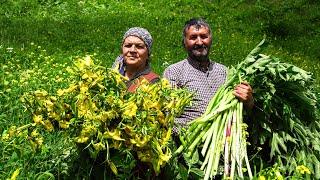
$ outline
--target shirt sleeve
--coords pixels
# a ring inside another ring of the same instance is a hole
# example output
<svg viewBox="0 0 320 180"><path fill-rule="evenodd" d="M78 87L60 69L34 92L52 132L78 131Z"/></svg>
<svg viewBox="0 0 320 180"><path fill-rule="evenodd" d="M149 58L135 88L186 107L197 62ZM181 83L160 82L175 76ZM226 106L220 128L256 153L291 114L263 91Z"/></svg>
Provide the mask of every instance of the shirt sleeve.
<svg viewBox="0 0 320 180"><path fill-rule="evenodd" d="M170 67L166 68L163 74L163 77L167 79L172 87L181 87L181 73L179 72L179 68L177 68L174 66L168 66Z"/></svg>

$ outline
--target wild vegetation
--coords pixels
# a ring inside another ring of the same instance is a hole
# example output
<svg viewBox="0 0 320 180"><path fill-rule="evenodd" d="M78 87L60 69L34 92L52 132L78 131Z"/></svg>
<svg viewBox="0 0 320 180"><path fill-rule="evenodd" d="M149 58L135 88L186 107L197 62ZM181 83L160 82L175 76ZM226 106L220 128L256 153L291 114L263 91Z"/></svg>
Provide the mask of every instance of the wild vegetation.
<svg viewBox="0 0 320 180"><path fill-rule="evenodd" d="M120 52L120 46L123 33L129 28L135 26L143 27L149 30L153 37L154 42L152 52L152 68L161 75L165 67L186 57L181 41L184 22L193 17L203 17L211 24L213 32L213 41L211 59L229 66L237 64L242 61L255 45L266 35L268 46L263 52L279 58L283 62L290 63L312 73L319 98L320 74L320 55L319 51L320 33L320 2L314 0L266 1L222 1L200 0L195 1L183 0L146 0L138 2L133 0L122 1L116 0L95 0L91 1L59 0L1 0L0 8L0 130L2 134L12 126L19 127L32 122L32 114L27 112L21 98L26 93L44 89L51 94L55 93L58 89L67 88L69 84L66 68L72 65L75 58L90 55L102 66L109 67ZM79 153L76 147L70 147L71 138L65 138L67 134L60 132L54 132L49 135L45 134L45 146L37 153L41 155L34 155L32 147L23 137L7 144L0 143L1 154L0 159L0 179L9 178L15 172L21 176L33 179L37 177L50 177L54 174L57 178L61 175L71 173L86 176L100 170L91 168L94 162L86 162L78 158ZM274 165L268 172L277 171L278 166ZM21 148L18 144L26 144L25 148Z"/></svg>

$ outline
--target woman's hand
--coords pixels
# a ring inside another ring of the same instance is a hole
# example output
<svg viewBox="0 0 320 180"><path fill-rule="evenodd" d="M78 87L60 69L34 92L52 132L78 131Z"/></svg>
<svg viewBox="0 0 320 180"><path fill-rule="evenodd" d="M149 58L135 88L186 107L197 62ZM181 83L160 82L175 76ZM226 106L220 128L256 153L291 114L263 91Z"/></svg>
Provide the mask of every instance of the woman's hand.
<svg viewBox="0 0 320 180"><path fill-rule="evenodd" d="M253 92L251 86L246 82L242 82L242 83L235 86L233 93L236 97L237 98L244 103L244 104L247 108L252 109L254 105L254 102L252 92Z"/></svg>

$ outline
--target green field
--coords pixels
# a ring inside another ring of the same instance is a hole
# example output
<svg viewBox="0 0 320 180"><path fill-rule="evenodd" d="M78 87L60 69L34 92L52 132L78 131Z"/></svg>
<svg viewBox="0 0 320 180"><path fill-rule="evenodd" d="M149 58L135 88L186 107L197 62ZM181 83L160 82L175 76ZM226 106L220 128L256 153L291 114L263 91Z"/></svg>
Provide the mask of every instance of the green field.
<svg viewBox="0 0 320 180"><path fill-rule="evenodd" d="M109 68L119 54L122 36L129 27L139 26L148 29L153 37L154 42L152 52L152 69L161 75L165 67L186 57L186 53L181 45L183 23L193 17L201 17L207 20L212 27L213 35L213 44L210 58L216 61L230 66L238 64L265 35L269 44L263 53L277 57L284 62L291 63L305 70L313 73L316 87L320 88L320 2L315 0L261 1L250 0L237 2L229 0L222 1L202 0L193 1L189 0L146 0L137 2L133 0L94 0L90 1L60 0L1 0L0 6L0 133L13 125L22 125L30 121L31 116L19 100L24 93L39 89L43 89L54 92L59 88L68 86L68 78L65 68L73 62L75 58L87 55L92 55L98 63ZM57 139L64 138L66 134L55 132L45 140L47 144L39 156L33 156L32 149L21 149L13 143L7 146L1 145L2 153L0 157L0 179L8 179L17 168L21 168L21 176L28 177L32 179L40 175L35 173L48 171L63 174L71 172L85 176L89 174L88 168L71 168L67 165L78 161L77 156L80 152L73 149L67 149L69 142L58 142ZM38 166L29 166L36 163Z"/></svg>

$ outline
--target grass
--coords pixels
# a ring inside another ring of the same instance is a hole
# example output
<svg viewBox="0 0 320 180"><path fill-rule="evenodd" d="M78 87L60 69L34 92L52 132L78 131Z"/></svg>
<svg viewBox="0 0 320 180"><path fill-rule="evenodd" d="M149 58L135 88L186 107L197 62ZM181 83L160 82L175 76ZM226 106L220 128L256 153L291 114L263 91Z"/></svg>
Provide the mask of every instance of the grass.
<svg viewBox="0 0 320 180"><path fill-rule="evenodd" d="M318 1L293 0L287 1L220 1L202 0L192 1L188 0L156 1L146 0L138 2L133 0L122 1L110 0L77 1L73 0L63 1L59 0L2 0L0 4L0 64L0 133L12 125L23 124L30 121L30 117L19 100L23 93L39 89L44 89L54 92L58 87L66 86L64 68L72 63L75 57L91 54L104 66L109 67L120 52L120 47L122 36L127 29L134 26L140 26L149 30L154 40L152 52L152 68L161 75L165 67L187 57L181 43L183 23L192 17L203 17L211 24L213 32L213 44L210 55L211 59L229 66L234 65L241 61L266 33L270 46L263 52L278 57L283 61L291 63L313 73L315 78L315 85L320 87L320 55L319 51L320 33L320 5ZM57 172L70 171L65 169L63 162L56 163L45 161L52 156L65 157L53 140L63 136L63 134L55 134L49 137L47 150L54 153L42 152L42 159L28 157L29 150L16 151L14 143L6 147L0 145L3 150L0 159L0 179L6 179L12 174L16 165L29 164L42 162L46 165L20 172L26 177L37 177L31 171L43 172L47 169ZM60 147L64 147L62 142L59 141Z"/></svg>
<svg viewBox="0 0 320 180"><path fill-rule="evenodd" d="M240 61L262 38L265 33L271 43L265 53L275 55L284 60L304 68L309 71L314 72L319 85L319 67L318 62L320 58L317 52L319 39L319 24L317 20L320 16L317 2L296 1L280 2L271 3L266 1L250 2L241 2L235 3L231 1L218 2L204 1L189 2L185 1L143 1L139 3L132 1L73 1L69 0L63 2L55 0L47 1L29 1L3 1L1 8L1 16L0 23L1 27L6 27L0 30L0 40L2 47L27 48L32 42L43 47L51 54L67 56L77 54L96 53L106 66L110 66L113 60L120 52L119 47L121 43L123 33L129 28L135 26L141 26L147 28L154 38L153 57L153 67L160 75L165 68L164 61L170 64L185 58L186 54L181 44L181 31L185 21L192 17L204 17L212 26L214 38L211 58L227 65L233 65ZM303 62L295 60L299 56Z"/></svg>

